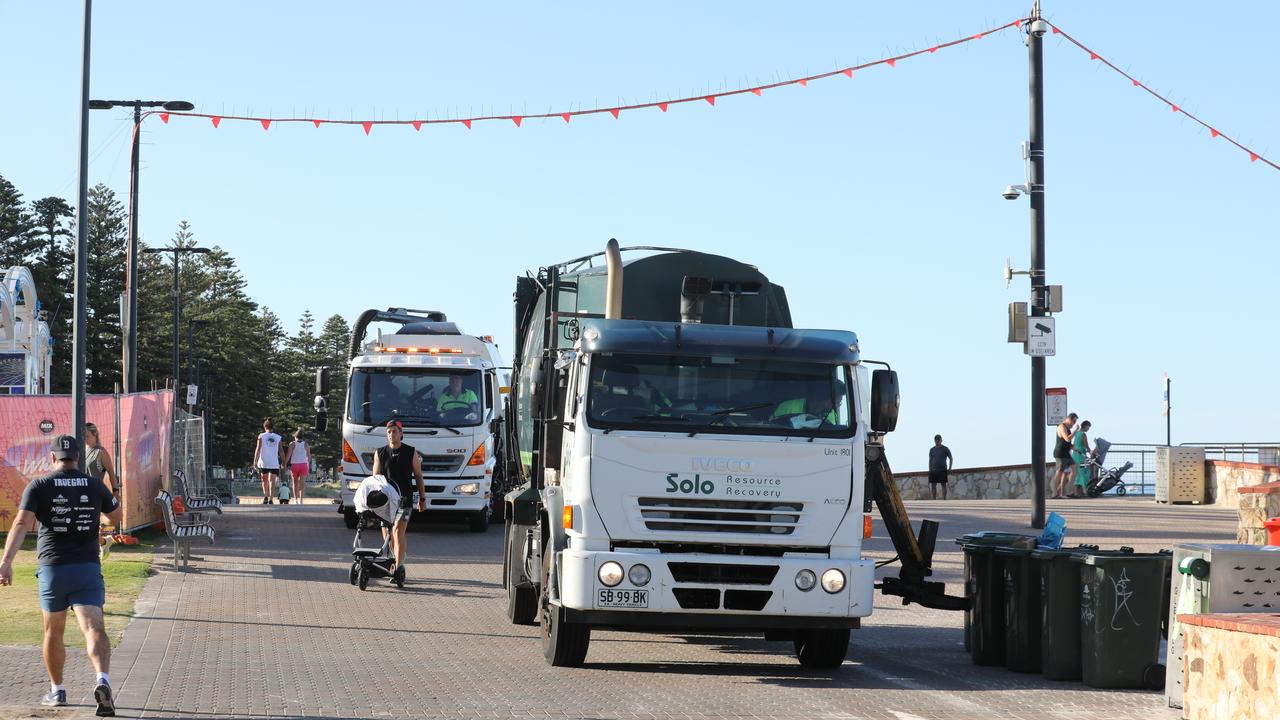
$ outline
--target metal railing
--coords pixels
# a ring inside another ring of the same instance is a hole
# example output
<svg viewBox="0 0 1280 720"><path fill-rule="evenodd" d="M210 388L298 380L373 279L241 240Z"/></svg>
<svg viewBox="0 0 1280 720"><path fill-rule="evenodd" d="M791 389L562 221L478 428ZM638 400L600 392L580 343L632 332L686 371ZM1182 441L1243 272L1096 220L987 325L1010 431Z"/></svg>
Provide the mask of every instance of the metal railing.
<svg viewBox="0 0 1280 720"><path fill-rule="evenodd" d="M1155 494L1156 464L1155 460L1156 448L1164 446L1157 444L1125 443L1113 443L1108 451L1104 465L1108 468L1118 467L1127 462L1133 462L1133 466L1122 478L1130 494L1151 495ZM1280 465L1280 443L1257 442L1253 443L1181 443L1178 447L1204 448L1206 460L1219 460L1270 465Z"/></svg>

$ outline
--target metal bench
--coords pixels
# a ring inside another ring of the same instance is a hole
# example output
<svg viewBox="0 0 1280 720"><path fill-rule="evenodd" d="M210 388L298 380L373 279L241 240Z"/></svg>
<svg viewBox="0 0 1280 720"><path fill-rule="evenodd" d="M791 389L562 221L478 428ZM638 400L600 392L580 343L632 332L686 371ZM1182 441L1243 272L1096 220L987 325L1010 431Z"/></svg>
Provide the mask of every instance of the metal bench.
<svg viewBox="0 0 1280 720"><path fill-rule="evenodd" d="M203 521L208 513L223 514L223 503L217 496L207 495L191 495L186 490L185 479L181 471L174 471L171 483L172 494L180 497L187 513L191 513L194 520Z"/></svg>
<svg viewBox="0 0 1280 720"><path fill-rule="evenodd" d="M173 511L173 496L169 491L161 489L154 502L161 506L166 532L174 544L174 569L185 568L189 565L190 555L190 544L193 539L204 538L211 546L214 541L215 532L212 526L205 522L188 518L186 514L178 514Z"/></svg>

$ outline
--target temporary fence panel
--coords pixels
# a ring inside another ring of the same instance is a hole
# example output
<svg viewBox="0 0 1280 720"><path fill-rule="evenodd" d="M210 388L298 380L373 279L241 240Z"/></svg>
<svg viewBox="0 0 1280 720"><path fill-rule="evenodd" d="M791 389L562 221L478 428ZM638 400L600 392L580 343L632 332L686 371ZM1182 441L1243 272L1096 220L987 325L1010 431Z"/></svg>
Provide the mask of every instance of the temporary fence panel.
<svg viewBox="0 0 1280 720"><path fill-rule="evenodd" d="M172 443L173 475L180 478L183 485L182 490L191 495L209 495L206 473L206 458L204 418L187 412L178 406L174 411Z"/></svg>

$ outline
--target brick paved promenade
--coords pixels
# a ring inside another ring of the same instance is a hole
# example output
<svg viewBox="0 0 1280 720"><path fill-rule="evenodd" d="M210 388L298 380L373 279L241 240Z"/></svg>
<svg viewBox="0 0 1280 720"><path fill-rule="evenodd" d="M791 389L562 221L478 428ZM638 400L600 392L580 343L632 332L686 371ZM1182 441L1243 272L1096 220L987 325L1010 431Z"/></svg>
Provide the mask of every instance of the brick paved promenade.
<svg viewBox="0 0 1280 720"><path fill-rule="evenodd" d="M364 593L347 584L351 536L330 506L243 506L231 508L222 518L216 547L196 547L192 573L171 573L163 549L112 664L121 717L175 718L430 717L494 718L854 718L879 719L1172 720L1158 692L1108 692L972 665L962 648L961 614L900 607L894 599L878 598L875 613L854 636L849 663L833 674L800 669L786 644L756 639L596 633L584 669L551 669L542 661L536 628L510 626L503 615L505 596L500 586L501 529L475 535L458 526L416 527L410 531L409 583L402 592L377 581ZM1184 506L1166 507L1138 498L1052 502L1049 506L1068 516L1070 541L1155 549L1190 540L1229 542L1234 537L1234 511ZM980 529L1022 531L1029 513L1021 501L908 502L914 521L927 517L944 521L935 566L956 593L963 561L951 538ZM44 714L33 704L46 687L37 648L0 648L0 717L90 716L88 705ZM89 670L80 650L72 650L68 671L71 699L87 704ZM892 555L879 522L869 550L880 559Z"/></svg>

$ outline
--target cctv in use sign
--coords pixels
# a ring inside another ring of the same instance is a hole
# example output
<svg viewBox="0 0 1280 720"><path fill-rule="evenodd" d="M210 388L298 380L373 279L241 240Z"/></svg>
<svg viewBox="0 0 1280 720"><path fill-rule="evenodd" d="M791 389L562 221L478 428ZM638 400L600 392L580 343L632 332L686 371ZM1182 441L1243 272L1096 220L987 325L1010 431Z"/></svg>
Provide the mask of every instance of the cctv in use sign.
<svg viewBox="0 0 1280 720"><path fill-rule="evenodd" d="M1051 317L1028 317L1027 322L1027 340L1024 353L1031 356L1054 356L1056 352L1056 334L1055 319Z"/></svg>
<svg viewBox="0 0 1280 720"><path fill-rule="evenodd" d="M1045 388L1045 395L1046 425L1055 426L1065 421L1068 413L1068 397L1066 388Z"/></svg>

